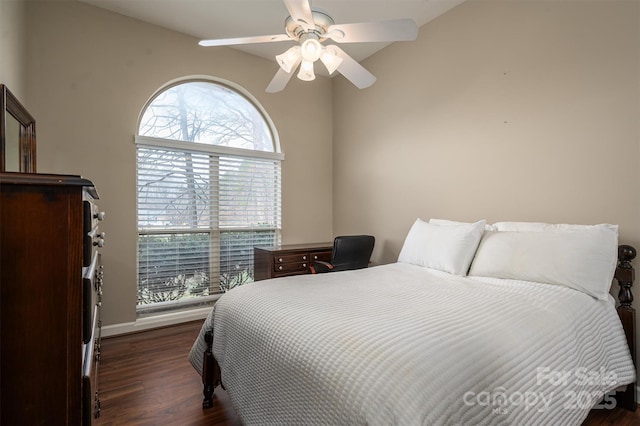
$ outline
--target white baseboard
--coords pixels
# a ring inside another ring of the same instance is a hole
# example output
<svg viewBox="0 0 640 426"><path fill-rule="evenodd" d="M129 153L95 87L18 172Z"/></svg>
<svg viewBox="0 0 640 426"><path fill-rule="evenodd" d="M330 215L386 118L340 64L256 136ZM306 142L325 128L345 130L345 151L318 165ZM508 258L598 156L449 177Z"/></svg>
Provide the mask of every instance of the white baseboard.
<svg viewBox="0 0 640 426"><path fill-rule="evenodd" d="M157 315L145 318L140 318L133 322L102 326L101 337L108 337L138 332L182 323L206 318L212 308L208 307L184 311Z"/></svg>

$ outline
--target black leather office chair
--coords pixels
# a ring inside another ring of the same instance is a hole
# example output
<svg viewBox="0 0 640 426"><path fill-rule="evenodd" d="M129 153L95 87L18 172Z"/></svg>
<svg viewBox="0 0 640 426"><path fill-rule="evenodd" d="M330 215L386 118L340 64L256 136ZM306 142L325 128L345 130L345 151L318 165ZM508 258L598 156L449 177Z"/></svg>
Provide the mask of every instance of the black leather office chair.
<svg viewBox="0 0 640 426"><path fill-rule="evenodd" d="M339 236L334 239L331 262L326 262L317 260L312 263L310 268L312 273L323 273L365 268L367 267L375 244L375 237L368 235L354 235L352 236Z"/></svg>

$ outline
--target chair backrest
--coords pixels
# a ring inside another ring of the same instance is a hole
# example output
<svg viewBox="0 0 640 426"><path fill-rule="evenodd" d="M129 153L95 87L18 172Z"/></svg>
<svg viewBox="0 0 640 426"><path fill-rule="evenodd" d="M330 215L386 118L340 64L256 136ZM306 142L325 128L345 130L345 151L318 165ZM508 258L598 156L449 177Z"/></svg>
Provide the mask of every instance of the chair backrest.
<svg viewBox="0 0 640 426"><path fill-rule="evenodd" d="M352 236L337 236L334 241L331 264L332 263L335 271L366 268L368 265L375 243L375 237L368 235L354 235Z"/></svg>

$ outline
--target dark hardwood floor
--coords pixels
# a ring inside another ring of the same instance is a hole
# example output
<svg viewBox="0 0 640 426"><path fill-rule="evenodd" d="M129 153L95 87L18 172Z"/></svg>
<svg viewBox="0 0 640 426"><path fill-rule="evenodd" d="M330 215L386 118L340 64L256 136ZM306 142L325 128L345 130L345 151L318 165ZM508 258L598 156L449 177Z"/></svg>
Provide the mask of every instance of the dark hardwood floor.
<svg viewBox="0 0 640 426"><path fill-rule="evenodd" d="M187 355L198 334L202 321L198 321L139 333L103 339L99 375L99 386L102 412L97 425L241 425L226 393L221 388L215 389L214 408L202 410L202 382L198 374L188 362Z"/></svg>
<svg viewBox="0 0 640 426"><path fill-rule="evenodd" d="M99 386L103 411L97 425L241 425L225 392L218 387L215 392L214 408L205 410L201 409L202 387L200 377L187 361L187 355L198 334L202 321L197 321L140 333L103 339L99 377ZM640 409L631 412L618 408L613 410L593 410L582 426L599 426L610 425L623 426L640 425Z"/></svg>

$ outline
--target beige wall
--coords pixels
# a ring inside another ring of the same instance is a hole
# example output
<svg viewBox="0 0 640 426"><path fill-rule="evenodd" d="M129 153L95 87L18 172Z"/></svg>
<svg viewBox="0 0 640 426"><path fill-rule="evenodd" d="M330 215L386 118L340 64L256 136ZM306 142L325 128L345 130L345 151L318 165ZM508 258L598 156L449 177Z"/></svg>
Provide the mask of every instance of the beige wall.
<svg viewBox="0 0 640 426"><path fill-rule="evenodd" d="M394 44L363 64L379 78L375 86L360 92L341 78L334 83L334 233L368 232L378 238L373 260L384 263L396 260L405 236L416 217L427 219L434 217L468 221L537 221L592 224L606 222L620 224L620 242L640 247L640 2L516 2L469 1L423 27L416 42Z"/></svg>
<svg viewBox="0 0 640 426"><path fill-rule="evenodd" d="M324 77L310 85L293 80L284 92L268 95L264 90L277 69L275 62L255 57L227 48L206 48L198 46L196 39L74 1L28 2L29 102L38 126L38 172L80 174L93 180L101 197L100 207L108 213L102 229L107 233L107 243L103 251L105 278L103 320L106 325L135 321L136 283L136 245L135 150L133 139L140 111L153 92L170 80L189 75L210 75L237 83L254 95L270 115L277 128L285 158L283 165L283 242L290 243L328 240L332 237L331 160L331 81Z"/></svg>
<svg viewBox="0 0 640 426"><path fill-rule="evenodd" d="M14 95L28 108L26 100L27 94L27 80L26 76L27 56L26 51L27 41L26 18L27 3L26 0L0 0L0 83L5 84Z"/></svg>
<svg viewBox="0 0 640 426"><path fill-rule="evenodd" d="M416 217L427 219L434 217L471 221L482 219L492 222L505 220L577 223L619 223L621 242L640 245L640 9L639 2L519 2L470 0L421 28L417 42L396 43L363 63L379 79L374 86L360 92L342 78L334 82L334 233L369 232L378 238L373 260L384 263L396 260L406 234Z"/></svg>

